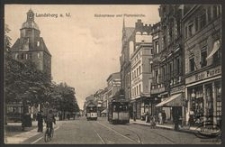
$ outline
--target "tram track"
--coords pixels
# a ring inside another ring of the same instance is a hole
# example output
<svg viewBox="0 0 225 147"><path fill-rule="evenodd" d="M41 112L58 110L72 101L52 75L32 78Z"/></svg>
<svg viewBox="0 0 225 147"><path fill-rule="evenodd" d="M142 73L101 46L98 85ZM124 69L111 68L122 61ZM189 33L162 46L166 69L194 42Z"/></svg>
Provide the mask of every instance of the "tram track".
<svg viewBox="0 0 225 147"><path fill-rule="evenodd" d="M143 144L144 144L139 134L134 131L130 129L128 129L128 128L125 124L124 126L126 127L126 130L128 130L137 136L138 140L138 143ZM124 127L120 127L120 128L125 129L125 128Z"/></svg>
<svg viewBox="0 0 225 147"><path fill-rule="evenodd" d="M168 137L160 133L156 132L156 130L152 129L151 130L152 132L157 135L162 137L173 144L176 144L176 142ZM136 127L136 129L140 129L140 128L144 131L145 131L147 130L140 127Z"/></svg>
<svg viewBox="0 0 225 147"><path fill-rule="evenodd" d="M100 140L101 140L102 144L108 144L106 142L95 129L95 127L92 127L95 133L96 133ZM92 126L94 125L90 122L88 123L92 125L90 126Z"/></svg>
<svg viewBox="0 0 225 147"><path fill-rule="evenodd" d="M112 132L126 139L135 144L144 144L144 142L140 134L136 133L141 130L146 131L146 127L145 129L140 127L132 127L139 130L135 131L130 129L130 126L124 125L123 126L119 125L115 125L115 127L109 127L111 126L106 126L106 125L97 121L96 123L100 125L99 126L106 128L107 130ZM114 139L110 137L104 136L100 133L98 133L93 124L94 123L89 122L93 127L94 131L97 135L103 144L108 144L108 141L109 143L111 138L112 140ZM151 130L151 131L154 135L154 137L151 137L153 140L157 138L155 135L159 136L163 138L172 144L176 144L176 142L170 138L162 134L157 132L156 130L152 129ZM131 133L128 133L124 134L120 133L122 131L118 131L114 128L116 127L120 129L125 131L122 132L126 132L127 131ZM133 137L136 136L136 138Z"/></svg>
<svg viewBox="0 0 225 147"><path fill-rule="evenodd" d="M143 143L140 136L136 133L133 131L132 132L129 128L129 131L136 135L138 139L138 141L136 141L136 140L121 133L115 130L114 128L110 127L107 126L99 122L97 122L98 124L108 129L109 130L114 132L114 133L119 135L127 139L128 140L133 142L137 144L143 144Z"/></svg>

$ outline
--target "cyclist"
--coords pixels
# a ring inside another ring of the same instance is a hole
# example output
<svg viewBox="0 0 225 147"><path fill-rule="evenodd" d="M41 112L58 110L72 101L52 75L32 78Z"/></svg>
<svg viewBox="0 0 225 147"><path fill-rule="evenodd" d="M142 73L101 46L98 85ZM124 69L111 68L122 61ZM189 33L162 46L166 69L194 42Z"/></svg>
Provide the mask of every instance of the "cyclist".
<svg viewBox="0 0 225 147"><path fill-rule="evenodd" d="M48 114L46 116L46 120L45 121L47 125L47 129L49 126L50 129L50 133L52 131L53 127L53 123L56 124L55 116L54 115L52 110L50 109Z"/></svg>

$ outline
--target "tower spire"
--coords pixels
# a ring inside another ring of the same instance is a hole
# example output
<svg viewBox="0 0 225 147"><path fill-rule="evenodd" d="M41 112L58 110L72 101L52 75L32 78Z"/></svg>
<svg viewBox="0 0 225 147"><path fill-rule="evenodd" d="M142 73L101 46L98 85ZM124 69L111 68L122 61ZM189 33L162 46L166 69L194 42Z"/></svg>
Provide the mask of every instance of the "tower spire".
<svg viewBox="0 0 225 147"><path fill-rule="evenodd" d="M123 30L125 30L125 19L123 15Z"/></svg>

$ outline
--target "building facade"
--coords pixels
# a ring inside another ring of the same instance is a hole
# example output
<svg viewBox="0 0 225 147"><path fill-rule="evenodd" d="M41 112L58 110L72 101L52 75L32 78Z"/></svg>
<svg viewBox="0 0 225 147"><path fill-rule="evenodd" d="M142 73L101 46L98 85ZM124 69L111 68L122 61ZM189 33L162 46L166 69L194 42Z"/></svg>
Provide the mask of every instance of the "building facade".
<svg viewBox="0 0 225 147"><path fill-rule="evenodd" d="M222 105L221 94L221 74L222 70L221 66L222 60L221 62L222 55L221 51L222 33L222 5L192 5L189 10L185 13L182 21L184 38L183 42L185 51L185 72L186 96L188 103L188 108L186 112L186 119L188 119L190 113L193 113L195 121L199 121L203 119L205 121L211 121L214 125L221 124Z"/></svg>
<svg viewBox="0 0 225 147"><path fill-rule="evenodd" d="M182 43L181 28L182 10L180 5L172 5L164 4L159 6L159 14L161 21L154 25L153 38L154 48L153 71L153 83L151 92L152 96L156 97L156 100L161 100L161 102L154 106L157 107L156 111L156 115L160 112L166 112L166 120L172 120L176 117L183 117L184 115L185 108L184 104L185 100L185 88L183 74L184 66L183 53Z"/></svg>
<svg viewBox="0 0 225 147"><path fill-rule="evenodd" d="M120 91L121 87L121 85L120 72L115 72L117 73L112 73L107 79L107 89L108 89L107 93L107 97L108 101L107 99L108 102L112 100L115 95Z"/></svg>
<svg viewBox="0 0 225 147"><path fill-rule="evenodd" d="M20 31L20 38L16 40L16 41L12 47L11 49L12 53L12 58L22 62L29 60L27 61L33 62L35 63L38 69L49 75L49 78L51 78L51 55L42 37L40 37L40 30L37 24L35 23L34 18L34 12L31 10L30 9L27 13L27 18L26 22L23 23L21 28Z"/></svg>
<svg viewBox="0 0 225 147"><path fill-rule="evenodd" d="M150 88L151 76L150 63L152 59L152 53L153 49L152 46L151 25L143 25L143 23L140 19L136 22L135 27L135 34L134 47L131 43L130 41L131 61L131 102L133 105L133 112L136 112L136 119L140 119L143 114L149 111L149 102L147 101L150 97Z"/></svg>

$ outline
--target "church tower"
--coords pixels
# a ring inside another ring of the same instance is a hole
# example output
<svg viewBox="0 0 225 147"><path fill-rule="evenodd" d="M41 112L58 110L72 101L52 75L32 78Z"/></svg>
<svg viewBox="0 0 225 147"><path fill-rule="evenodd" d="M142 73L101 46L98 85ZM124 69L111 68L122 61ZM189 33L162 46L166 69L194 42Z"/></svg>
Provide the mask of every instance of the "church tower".
<svg viewBox="0 0 225 147"><path fill-rule="evenodd" d="M30 9L27 13L27 17L25 22L23 23L21 28L20 31L20 36L14 44L11 49L13 58L21 62L30 61L35 63L38 69L46 73L51 77L51 55L47 47L46 46L44 41L42 37L40 37L40 30L38 26L35 21L35 16L34 12Z"/></svg>

